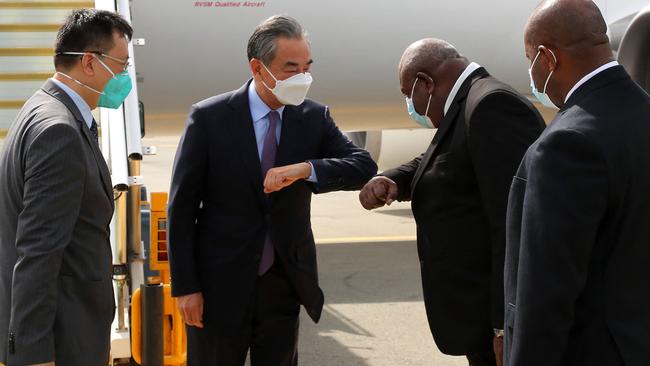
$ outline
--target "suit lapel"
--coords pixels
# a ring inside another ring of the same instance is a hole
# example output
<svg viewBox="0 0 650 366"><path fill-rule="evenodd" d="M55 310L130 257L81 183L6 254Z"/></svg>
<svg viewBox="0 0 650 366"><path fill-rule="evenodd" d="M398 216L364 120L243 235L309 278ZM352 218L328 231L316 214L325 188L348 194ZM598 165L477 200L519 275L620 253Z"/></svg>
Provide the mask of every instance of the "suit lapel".
<svg viewBox="0 0 650 366"><path fill-rule="evenodd" d="M232 136L233 149L242 161L242 165L252 189L261 205L266 205L266 197L263 191L263 179L261 171L261 166L249 104L248 97L248 88L251 82L250 80L231 96L228 103L233 109L236 117L228 119L228 128Z"/></svg>
<svg viewBox="0 0 650 366"><path fill-rule="evenodd" d="M113 190L111 184L110 172L97 143L95 141L94 137L92 137L90 132L85 122L80 122L82 131L85 137L87 142L90 146L93 152L94 157L97 164L99 168L101 181L102 181L104 189L111 203L113 203Z"/></svg>
<svg viewBox="0 0 650 366"><path fill-rule="evenodd" d="M463 104L471 87L476 81L489 76L489 75L485 69L481 67L468 76L460 88L453 100L449 109L442 120L436 133L433 138L431 143L428 148L417 169L411 184L411 195L413 195L416 186L432 158L436 153L442 139L446 136L452 125L454 125Z"/></svg>
<svg viewBox="0 0 650 366"><path fill-rule="evenodd" d="M109 170L97 143L90 133L90 131L79 110L68 94L59 88L55 83L49 80L43 85L42 90L58 100L66 106L73 114L80 129L85 137L86 141L90 148L100 172L100 177L104 190L112 206L113 202L113 195Z"/></svg>
<svg viewBox="0 0 650 366"><path fill-rule="evenodd" d="M415 188L421 177L425 169L436 152L440 142L450 129L450 128L454 123L459 110L459 106L457 103L453 103L448 112L440 123L440 126L434 136L431 143L428 148L417 169L411 185L411 193L413 193Z"/></svg>

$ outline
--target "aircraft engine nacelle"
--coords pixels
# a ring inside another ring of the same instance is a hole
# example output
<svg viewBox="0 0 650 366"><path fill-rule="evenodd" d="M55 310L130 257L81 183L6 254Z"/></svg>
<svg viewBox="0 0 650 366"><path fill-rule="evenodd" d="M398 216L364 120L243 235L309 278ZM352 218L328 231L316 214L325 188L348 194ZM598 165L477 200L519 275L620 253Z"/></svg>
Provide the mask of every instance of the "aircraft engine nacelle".
<svg viewBox="0 0 650 366"><path fill-rule="evenodd" d="M650 93L650 5L643 9L634 17L623 35L618 51L618 61L623 65L634 80L643 88Z"/></svg>

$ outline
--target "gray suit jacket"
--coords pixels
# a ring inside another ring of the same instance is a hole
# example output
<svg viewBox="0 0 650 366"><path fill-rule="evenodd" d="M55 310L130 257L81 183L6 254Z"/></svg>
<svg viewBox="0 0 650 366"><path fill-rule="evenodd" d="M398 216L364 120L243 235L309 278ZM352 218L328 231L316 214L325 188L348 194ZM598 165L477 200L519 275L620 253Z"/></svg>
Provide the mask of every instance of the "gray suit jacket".
<svg viewBox="0 0 650 366"><path fill-rule="evenodd" d="M27 101L9 131L0 160L0 362L10 366L55 361L57 365L74 366L106 365L108 361L110 330L115 308L112 286L112 257L109 239L109 225L113 211L112 191L109 172L102 155L79 111L68 95L52 82L48 82Z"/></svg>

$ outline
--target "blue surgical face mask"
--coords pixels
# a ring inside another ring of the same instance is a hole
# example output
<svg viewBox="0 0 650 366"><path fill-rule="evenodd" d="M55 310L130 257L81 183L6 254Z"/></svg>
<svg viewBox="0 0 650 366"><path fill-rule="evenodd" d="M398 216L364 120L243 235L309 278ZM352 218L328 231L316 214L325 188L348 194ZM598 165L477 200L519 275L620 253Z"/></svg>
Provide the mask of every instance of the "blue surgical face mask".
<svg viewBox="0 0 650 366"><path fill-rule="evenodd" d="M544 85L544 88L542 92L538 91L535 85L532 74L532 70L539 56L541 51L538 52L533 61L529 70L529 75L531 82L531 87L533 95L537 98L540 103L545 106L551 108L558 108L552 101L546 92L547 90L547 86L550 80L554 70L551 71ZM549 48L549 51L553 57L556 62L558 62L553 52Z"/></svg>
<svg viewBox="0 0 650 366"><path fill-rule="evenodd" d="M99 91L77 80L62 72L56 72L59 74L100 95L98 106L112 109L116 109L120 107L132 89L132 82L127 70L125 70L121 73L116 75L103 61L96 57L97 61L113 76L105 86L103 91ZM84 52L63 52L59 54L78 55L84 55ZM111 58L108 54L103 56Z"/></svg>
<svg viewBox="0 0 650 366"><path fill-rule="evenodd" d="M431 100L432 95L430 94L426 110L424 115L419 114L415 109L414 105L412 100L414 91L418 78L416 78L412 88L411 96L406 98L407 110L409 115L412 120L423 127L431 129L435 128L431 120L428 116L428 112Z"/></svg>

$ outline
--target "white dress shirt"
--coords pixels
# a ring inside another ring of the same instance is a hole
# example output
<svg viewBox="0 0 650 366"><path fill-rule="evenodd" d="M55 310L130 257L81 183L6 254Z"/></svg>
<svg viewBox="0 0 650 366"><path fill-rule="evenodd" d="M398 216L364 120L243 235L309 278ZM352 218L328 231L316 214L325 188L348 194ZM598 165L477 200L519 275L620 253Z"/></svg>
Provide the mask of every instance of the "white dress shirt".
<svg viewBox="0 0 650 366"><path fill-rule="evenodd" d="M76 92L66 85L60 81L53 78L49 79L63 90L72 100L75 104L79 110L85 122L90 129L92 125L93 117L91 110L89 106Z"/></svg>
<svg viewBox="0 0 650 366"><path fill-rule="evenodd" d="M481 67L479 64L473 62L470 63L459 77L454 85L451 90L447 98L444 108L444 112L443 116L446 115L454 99L460 88L467 78L475 71Z"/></svg>
<svg viewBox="0 0 650 366"><path fill-rule="evenodd" d="M248 89L249 107L252 118L258 152L258 156L261 161L264 144L264 138L269 128L270 122L268 116L271 109L261 98L258 94L255 88L255 81L252 80ZM286 106L283 106L275 110L279 114L280 120L276 127L276 140L279 145L282 128L283 112ZM308 162L311 167L311 172L307 181L313 182L317 182L317 178L315 170L312 164Z"/></svg>
<svg viewBox="0 0 650 366"><path fill-rule="evenodd" d="M598 74L609 68L614 67L620 64L616 61L612 61L601 66L585 76L574 85L570 90L565 98L565 104L572 94L581 86L589 80Z"/></svg>

